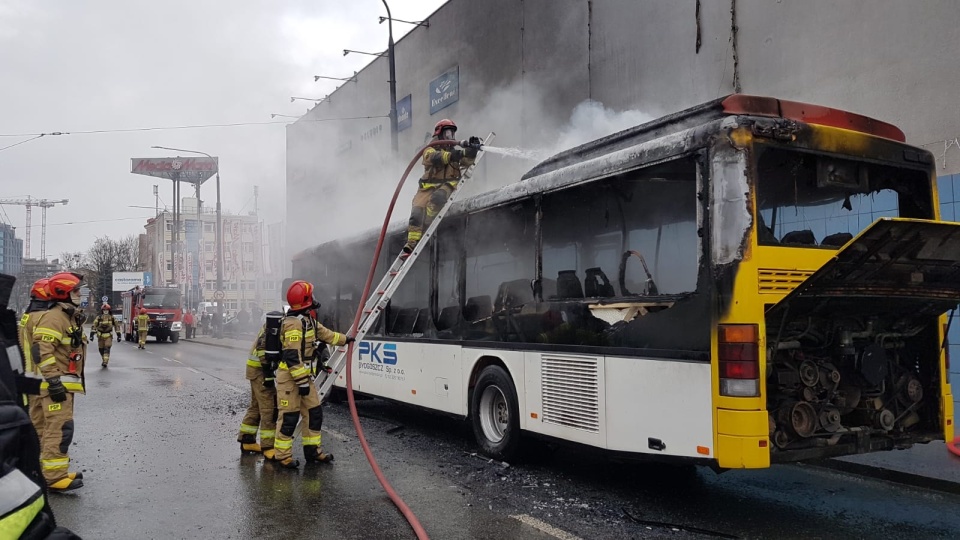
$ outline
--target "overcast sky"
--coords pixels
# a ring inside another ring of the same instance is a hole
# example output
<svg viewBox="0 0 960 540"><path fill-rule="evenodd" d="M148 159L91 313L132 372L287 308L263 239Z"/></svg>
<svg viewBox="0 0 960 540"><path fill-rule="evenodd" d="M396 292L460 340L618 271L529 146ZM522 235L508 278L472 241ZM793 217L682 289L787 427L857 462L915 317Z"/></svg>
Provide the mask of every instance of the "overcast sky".
<svg viewBox="0 0 960 540"><path fill-rule="evenodd" d="M0 0L0 135L270 121L270 113L303 115L311 102L290 102L290 96L321 97L335 89L337 81L313 82L313 75L348 76L366 65L372 57L341 54L344 48L375 52L386 49L388 26L377 21L386 12L380 0L312 1L287 0L151 1ZM161 204L172 204L171 182L129 173L131 157L166 157L172 153L149 148L153 145L199 150L220 157L223 211L242 212L253 210L253 185L260 185L260 211L267 224L283 219L285 172L284 124L239 127L46 136L0 152L0 198L69 199L69 204L48 209L47 256L51 260L64 251L86 251L97 236L119 237L141 233L146 219L153 216L152 184L160 185ZM423 20L446 0L387 0L396 19ZM25 238L25 207L2 205L0 220L17 226L17 237ZM40 210L34 207L31 256L40 256ZM31 138L27 136L0 136L0 149ZM204 205L214 206L213 180L204 185ZM395 40L413 27L395 22Z"/></svg>

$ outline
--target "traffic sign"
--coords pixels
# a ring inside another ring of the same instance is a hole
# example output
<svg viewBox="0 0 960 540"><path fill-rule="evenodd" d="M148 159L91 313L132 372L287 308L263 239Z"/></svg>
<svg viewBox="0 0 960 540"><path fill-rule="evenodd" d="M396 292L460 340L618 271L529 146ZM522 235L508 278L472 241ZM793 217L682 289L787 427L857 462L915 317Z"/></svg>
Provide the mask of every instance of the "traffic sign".
<svg viewBox="0 0 960 540"><path fill-rule="evenodd" d="M218 300L222 300L225 298L225 294L223 290L218 290L214 292L214 299Z"/></svg>
<svg viewBox="0 0 960 540"><path fill-rule="evenodd" d="M81 308L85 308L88 307L88 302L84 301L82 301L80 305Z"/></svg>
<svg viewBox="0 0 960 540"><path fill-rule="evenodd" d="M109 297L105 295L101 297L102 302L106 303L107 301L108 303Z"/></svg>

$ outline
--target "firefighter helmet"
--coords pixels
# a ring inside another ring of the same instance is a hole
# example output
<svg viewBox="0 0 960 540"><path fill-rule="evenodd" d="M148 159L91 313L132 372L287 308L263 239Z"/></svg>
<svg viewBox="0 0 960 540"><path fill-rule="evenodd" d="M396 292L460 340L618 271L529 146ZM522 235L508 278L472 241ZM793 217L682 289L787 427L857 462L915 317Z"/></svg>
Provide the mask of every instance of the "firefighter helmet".
<svg viewBox="0 0 960 540"><path fill-rule="evenodd" d="M295 280L289 287L286 295L287 301L292 311L298 311L310 308L316 305L313 295L314 288L312 284L303 280Z"/></svg>
<svg viewBox="0 0 960 540"><path fill-rule="evenodd" d="M147 312L145 308L141 308L140 307L139 314L143 315L147 314Z"/></svg>
<svg viewBox="0 0 960 540"><path fill-rule="evenodd" d="M101 306L101 311L107 310L108 312L111 308L111 306L109 304L105 303Z"/></svg>
<svg viewBox="0 0 960 540"><path fill-rule="evenodd" d="M30 293L31 298L34 298L40 300L47 300L51 297L47 288L49 280L48 278L41 278L35 282L32 286Z"/></svg>
<svg viewBox="0 0 960 540"><path fill-rule="evenodd" d="M50 298L59 301L69 301L71 292L79 288L83 278L81 275L70 272L60 272L50 277L47 286Z"/></svg>
<svg viewBox="0 0 960 540"><path fill-rule="evenodd" d="M452 120L448 119L442 119L435 125L434 132L434 137L439 136L444 128L452 128L455 133L457 129L456 124Z"/></svg>

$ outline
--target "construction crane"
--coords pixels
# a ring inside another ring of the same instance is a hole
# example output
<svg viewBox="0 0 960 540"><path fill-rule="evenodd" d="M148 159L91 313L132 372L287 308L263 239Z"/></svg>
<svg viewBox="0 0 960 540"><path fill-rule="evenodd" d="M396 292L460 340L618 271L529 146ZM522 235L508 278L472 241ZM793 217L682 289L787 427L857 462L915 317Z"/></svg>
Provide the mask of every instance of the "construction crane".
<svg viewBox="0 0 960 540"><path fill-rule="evenodd" d="M24 199L0 199L0 205L6 204L26 206L26 227L25 250L24 258L29 260L30 254L32 219L32 206L39 206L42 210L41 245L41 259L46 261L45 248L46 222L46 210L58 204L67 205L68 199L57 200L39 199L28 196Z"/></svg>

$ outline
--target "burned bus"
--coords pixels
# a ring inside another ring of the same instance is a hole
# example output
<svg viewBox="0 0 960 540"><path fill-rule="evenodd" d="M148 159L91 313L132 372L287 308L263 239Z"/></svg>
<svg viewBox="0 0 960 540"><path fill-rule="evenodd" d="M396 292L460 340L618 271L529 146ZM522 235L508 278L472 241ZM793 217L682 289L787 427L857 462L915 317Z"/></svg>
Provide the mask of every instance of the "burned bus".
<svg viewBox="0 0 960 540"><path fill-rule="evenodd" d="M352 361L354 391L470 419L479 447L490 457L510 459L528 435L577 443L622 454L694 462L721 468L763 468L775 463L892 449L953 437L953 402L947 376L946 315L960 300L960 225L939 220L933 156L908 144L897 127L849 112L766 97L731 95L574 148L543 161L512 185L456 203L370 333L355 348ZM296 255L292 275L315 282L323 323L345 332L353 318L377 235L331 242ZM403 229L395 226L379 264L380 276L403 245Z"/></svg>

